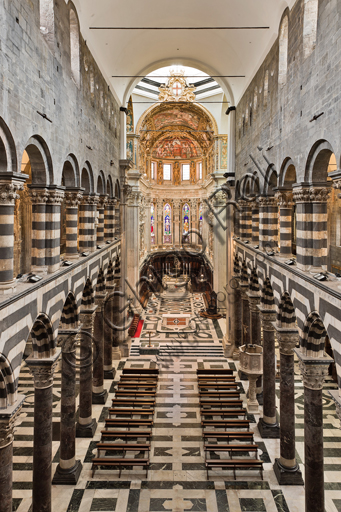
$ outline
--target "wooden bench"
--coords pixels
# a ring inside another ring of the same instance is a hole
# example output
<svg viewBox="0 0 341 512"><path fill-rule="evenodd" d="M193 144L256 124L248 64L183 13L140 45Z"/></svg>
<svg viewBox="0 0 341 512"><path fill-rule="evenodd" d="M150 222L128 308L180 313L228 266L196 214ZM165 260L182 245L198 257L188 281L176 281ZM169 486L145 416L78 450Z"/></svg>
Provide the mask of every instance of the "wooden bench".
<svg viewBox="0 0 341 512"><path fill-rule="evenodd" d="M105 421L105 428L107 429L110 427L123 427L128 429L129 430L131 426L136 427L150 427L150 429L153 425L153 420L151 419L117 419L107 418Z"/></svg>
<svg viewBox="0 0 341 512"><path fill-rule="evenodd" d="M106 440L123 439L129 440L136 439L145 439L150 441L152 435L151 430L145 431L141 430L141 431L138 430L134 431L130 430L130 431L101 430L102 440Z"/></svg>
<svg viewBox="0 0 341 512"><path fill-rule="evenodd" d="M210 401L204 400L200 400L200 404L202 408L206 407L208 409L202 409L206 411L209 411L208 407L213 408L218 408L216 407L225 408L230 408L237 407L242 408L243 406L243 400L225 400L221 401L217 400Z"/></svg>
<svg viewBox="0 0 341 512"><path fill-rule="evenodd" d="M248 441L252 443L253 443L254 433L255 432L250 431L244 432L240 431L218 432L214 432L210 431L208 432L203 432L204 441L206 441L210 439L219 439L230 441L230 439L244 441Z"/></svg>
<svg viewBox="0 0 341 512"><path fill-rule="evenodd" d="M120 397L136 398L139 397L155 397L156 393L156 391L140 391L128 390L124 391L120 390L116 390L118 391L115 391L115 397L119 398Z"/></svg>
<svg viewBox="0 0 341 512"><path fill-rule="evenodd" d="M140 315L137 313L135 313L132 320L131 324L128 330L128 335L132 338L135 334L137 330L138 325L140 320Z"/></svg>
<svg viewBox="0 0 341 512"><path fill-rule="evenodd" d="M97 453L100 458L100 452L123 452L125 457L126 452L131 451L144 452L148 452L148 459L149 457L150 447L151 447L150 443L130 443L132 444L124 443L105 443L101 442L97 444Z"/></svg>
<svg viewBox="0 0 341 512"><path fill-rule="evenodd" d="M225 376L229 375L233 375L233 370L231 369L199 369L196 371L197 375L203 375L218 376L225 375Z"/></svg>
<svg viewBox="0 0 341 512"><path fill-rule="evenodd" d="M230 416L243 416L245 417L247 413L246 409L238 409L232 410L220 409L216 410L216 409L207 410L201 409L201 412L200 410L202 416L220 416L225 417Z"/></svg>
<svg viewBox="0 0 341 512"><path fill-rule="evenodd" d="M256 459L258 459L257 454L259 448L257 444L247 444L243 445L237 444L206 444L203 449L207 452L228 452L231 456L236 453L247 452L252 452L256 453Z"/></svg>
<svg viewBox="0 0 341 512"><path fill-rule="evenodd" d="M95 472L99 467L104 466L119 466L119 477L120 479L122 467L133 467L138 466L146 468L146 478L148 478L148 474L149 464L150 464L149 459L129 459L121 458L123 459L115 458L109 458L107 457L103 458L96 458L92 460L92 477L94 477Z"/></svg>
<svg viewBox="0 0 341 512"><path fill-rule="evenodd" d="M137 383L147 383L145 384L153 383L157 383L158 379L157 377L151 376L139 376L137 377L133 375L126 375L120 377L120 382L128 382L128 383L132 382Z"/></svg>
<svg viewBox="0 0 341 512"><path fill-rule="evenodd" d="M115 406L121 405L125 407L129 407L128 406L133 408L137 406L138 407L144 407L142 406L149 407L154 407L155 405L155 400L151 399L118 399L114 398L113 400L112 398L112 405Z"/></svg>
<svg viewBox="0 0 341 512"><path fill-rule="evenodd" d="M116 416L129 416L131 417L135 415L144 416L153 416L154 414L154 409L131 409L113 408L109 408L109 416L115 415Z"/></svg>
<svg viewBox="0 0 341 512"><path fill-rule="evenodd" d="M127 374L136 375L157 375L159 374L159 370L157 369L144 369L128 368L124 368L122 371L122 375L129 375Z"/></svg>
<svg viewBox="0 0 341 512"><path fill-rule="evenodd" d="M122 382L118 382L117 387L120 389L142 389L151 390L156 389L157 385L158 384L151 383L145 384L147 383Z"/></svg>
<svg viewBox="0 0 341 512"><path fill-rule="evenodd" d="M200 384L204 383L206 384L210 383L214 383L223 382L223 383L228 382L235 382L235 378L234 376L218 377L211 377L207 376L207 377L202 376L197 379Z"/></svg>
<svg viewBox="0 0 341 512"><path fill-rule="evenodd" d="M220 468L229 469L233 469L234 478L236 481L236 469L257 469L260 471L262 480L263 480L263 462L257 459L219 459L221 460L213 459L209 459L205 460L205 464L207 472L207 479L209 479L209 469Z"/></svg>
<svg viewBox="0 0 341 512"><path fill-rule="evenodd" d="M226 428L224 429L231 428L249 428L250 421L248 420L233 420L228 419L224 420L202 420L201 422L202 428L209 427Z"/></svg>
<svg viewBox="0 0 341 512"><path fill-rule="evenodd" d="M239 399L240 397L240 392L232 391L231 392L227 391L220 391L222 392L216 391L199 391L199 397L202 398L210 399L214 398L221 399L231 398L235 398Z"/></svg>
<svg viewBox="0 0 341 512"><path fill-rule="evenodd" d="M222 390L227 390L238 389L238 386L240 386L236 383L224 383L226 384L219 383L215 384L211 383L207 384L200 383L199 382L198 387L201 391L202 389L215 390L219 391Z"/></svg>

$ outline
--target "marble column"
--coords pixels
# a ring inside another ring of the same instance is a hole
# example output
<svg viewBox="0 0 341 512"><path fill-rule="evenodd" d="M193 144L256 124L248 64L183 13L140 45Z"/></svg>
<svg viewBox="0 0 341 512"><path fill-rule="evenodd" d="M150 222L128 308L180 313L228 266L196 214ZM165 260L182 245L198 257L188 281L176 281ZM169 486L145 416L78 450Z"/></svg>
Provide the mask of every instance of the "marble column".
<svg viewBox="0 0 341 512"><path fill-rule="evenodd" d="M79 330L66 329L62 330L60 329L58 333L62 350L61 383L61 404L60 427L60 460L55 472L52 482L53 485L76 485L78 481L82 468L81 460L76 460L76 427L75 418L76 406L75 395L76 373L76 350L75 343Z"/></svg>
<svg viewBox="0 0 341 512"><path fill-rule="evenodd" d="M225 229L227 225L227 197L223 191L220 190L211 198L214 206L215 214L213 217L213 264L214 271L213 278L213 288L216 293L223 292L226 284L227 269L226 266L227 261L226 258L226 241L227 233ZM218 187L219 182L217 184Z"/></svg>
<svg viewBox="0 0 341 512"><path fill-rule="evenodd" d="M0 409L0 506L1 512L12 512L12 488L13 466L13 443L15 423L21 411L22 406L26 398L26 395L18 395L16 401L5 409Z"/></svg>
<svg viewBox="0 0 341 512"><path fill-rule="evenodd" d="M159 247L163 245L163 200L159 199L156 204L156 243Z"/></svg>
<svg viewBox="0 0 341 512"><path fill-rule="evenodd" d="M173 200L173 224L174 228L173 233L173 245L178 246L182 245L182 239L181 218L181 201L179 200Z"/></svg>
<svg viewBox="0 0 341 512"><path fill-rule="evenodd" d="M239 200L238 202L240 209L240 239L243 241L250 241L252 237L252 221L251 212L252 202L245 200Z"/></svg>
<svg viewBox="0 0 341 512"><path fill-rule="evenodd" d="M82 199L82 193L83 189L76 188L71 190L72 189L68 188L65 194L65 201L66 209L65 207L66 223L66 248L65 259L71 260L79 257L78 250L78 207Z"/></svg>
<svg viewBox="0 0 341 512"><path fill-rule="evenodd" d="M3 173L0 177L0 223L1 227L0 232L0 256L1 260L0 279L0 290L11 293L16 284L13 274L14 262L14 213L16 200L20 197L17 193L19 190L23 190L23 186L24 182L28 176L24 174L22 178L16 173ZM4 174L9 174L10 176L5 178Z"/></svg>
<svg viewBox="0 0 341 512"><path fill-rule="evenodd" d="M114 276L110 271L110 275L107 276L106 287L108 294L107 298L109 299L104 307L103 313L104 317L104 355L103 357L104 379L108 379L113 380L115 376L116 372L112 364L113 359L120 359L120 357L114 357L114 351L117 352L118 348L113 346L114 342L114 334L113 330L110 326L105 320L107 318L110 323L114 324L114 307L115 295L111 296L114 292L116 287L114 280Z"/></svg>
<svg viewBox="0 0 341 512"><path fill-rule="evenodd" d="M293 201L292 190L286 190L281 188L276 194L276 198L278 202L280 215L280 254L284 256L291 255L292 253L292 227L293 205L294 205Z"/></svg>
<svg viewBox="0 0 341 512"><path fill-rule="evenodd" d="M249 302L247 294L249 287L247 268L245 262L243 262L241 271L240 286L241 300L242 306L241 325L242 329L241 336L241 345L250 344L250 319Z"/></svg>
<svg viewBox="0 0 341 512"><path fill-rule="evenodd" d="M48 198L46 206L46 264L48 273L52 273L56 271L60 268L60 240L61 218L61 207L64 197L64 187L50 186L48 190Z"/></svg>
<svg viewBox="0 0 341 512"><path fill-rule="evenodd" d="M305 471L305 508L306 512L325 512L324 482L323 433L323 416L322 393L324 380L328 373L328 367L334 360L330 357L326 353L324 357L314 358L310 356L305 356L298 348L295 351L299 359L299 364L304 387L304 445L305 463L304 467Z"/></svg>
<svg viewBox="0 0 341 512"><path fill-rule="evenodd" d="M36 359L32 355L27 358L26 362L34 379L34 438L33 461L33 483L32 512L52 512L51 497L52 439L52 415L53 393L53 376L60 354L59 348L52 357L44 359Z"/></svg>
<svg viewBox="0 0 341 512"><path fill-rule="evenodd" d="M98 221L96 235L96 244L101 246L104 242L104 238L105 218L105 207L106 203L108 200L108 196L104 195L106 196L100 196L98 202L97 208L98 216Z"/></svg>
<svg viewBox="0 0 341 512"><path fill-rule="evenodd" d="M35 273L47 273L46 256L46 206L48 198L48 192L46 188L29 185L31 202L32 204L32 263L31 270Z"/></svg>
<svg viewBox="0 0 341 512"><path fill-rule="evenodd" d="M279 424L277 420L276 407L276 377L275 338L274 334L275 330L273 323L276 317L276 309L265 309L262 305L258 305L258 309L260 314L263 333L263 374L267 377L263 379L263 417L259 419L258 426L259 431L262 438L280 438Z"/></svg>
<svg viewBox="0 0 341 512"><path fill-rule="evenodd" d="M277 248L278 244L278 206L275 197L271 196L261 196L259 199L259 244L261 249L270 251L269 250Z"/></svg>
<svg viewBox="0 0 341 512"><path fill-rule="evenodd" d="M92 404L105 404L108 394L107 390L104 389L104 317L103 313L104 301L107 295L107 292L96 293L95 298L95 302L97 306L94 322L94 335L96 350L94 353L93 364L93 377L92 400Z"/></svg>
<svg viewBox="0 0 341 512"><path fill-rule="evenodd" d="M115 236L115 206L117 202L117 198L110 198L105 205L104 228L104 235L105 241L109 241L112 242Z"/></svg>
<svg viewBox="0 0 341 512"><path fill-rule="evenodd" d="M250 320L250 344L261 345L261 323L260 316L258 308L260 301L260 296L259 292L258 279L256 285L254 284L251 276L249 292L246 293L249 302ZM261 374L256 381L256 391L257 399L260 405L263 405L263 379Z"/></svg>
<svg viewBox="0 0 341 512"><path fill-rule="evenodd" d="M79 417L76 429L76 437L84 437L91 438L93 437L97 427L97 421L92 416L92 396L93 370L92 366L93 362L93 329L94 317L97 309L97 305L91 308L85 308L80 311L80 321L82 325L82 329L80 332L80 359L81 363L80 368L80 383L79 406Z"/></svg>
<svg viewBox="0 0 341 512"><path fill-rule="evenodd" d="M259 243L259 206L258 202L255 201L251 203L251 208L252 208L251 212L252 222L252 243L256 245L260 244Z"/></svg>
<svg viewBox="0 0 341 512"><path fill-rule="evenodd" d="M122 232L121 210L121 202L118 198L115 207L115 237L120 237Z"/></svg>
<svg viewBox="0 0 341 512"><path fill-rule="evenodd" d="M298 340L298 329L280 328L274 323L280 348L280 459L275 459L274 470L275 474L280 485L304 485L301 472L295 456L295 400L294 377L294 349Z"/></svg>

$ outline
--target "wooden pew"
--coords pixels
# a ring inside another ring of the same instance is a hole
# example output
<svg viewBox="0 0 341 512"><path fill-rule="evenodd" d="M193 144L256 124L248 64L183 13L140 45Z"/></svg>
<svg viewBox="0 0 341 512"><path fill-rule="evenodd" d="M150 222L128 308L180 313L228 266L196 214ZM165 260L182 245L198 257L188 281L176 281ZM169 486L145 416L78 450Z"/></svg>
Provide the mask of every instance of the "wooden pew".
<svg viewBox="0 0 341 512"><path fill-rule="evenodd" d="M233 471L235 481L236 479L236 469L258 469L260 472L263 481L263 462L257 459L208 459L204 461L207 472L207 479L209 479L209 469L219 468L232 469Z"/></svg>
<svg viewBox="0 0 341 512"><path fill-rule="evenodd" d="M128 431L112 430L101 430L102 441L112 440L119 439L125 440L140 439L145 439L149 441L151 440L152 433L151 430L137 430L133 431L133 430Z"/></svg>
<svg viewBox="0 0 341 512"><path fill-rule="evenodd" d="M242 408L243 406L243 400L215 400L209 401L211 400L200 400L200 405L204 411L208 411L211 410L208 408L230 408L237 407Z"/></svg>
<svg viewBox="0 0 341 512"><path fill-rule="evenodd" d="M95 472L98 468L102 466L109 467L119 467L119 479L121 475L122 467L131 467L129 468L137 467L141 467L146 468L146 478L148 478L148 471L150 462L149 459L133 459L121 458L123 459L115 458L111 458L106 457L102 458L96 458L92 460L92 477L94 477Z"/></svg>
<svg viewBox="0 0 341 512"><path fill-rule="evenodd" d="M201 422L202 428L210 427L223 428L227 429L228 428L249 428L250 421L248 420L236 420L227 419L223 420L202 420Z"/></svg>
<svg viewBox="0 0 341 512"><path fill-rule="evenodd" d="M205 452L228 452L231 456L237 453L248 452L248 453L253 452L256 454L256 459L258 459L257 455L259 448L257 444L247 444L243 445L239 444L205 444L204 447Z"/></svg>
<svg viewBox="0 0 341 512"><path fill-rule="evenodd" d="M253 443L254 436L254 432L250 431L245 432L241 431L232 431L220 432L208 431L203 433L204 442L211 439L219 439L224 440L228 442L230 441L230 439L242 441L247 441Z"/></svg>
<svg viewBox="0 0 341 512"><path fill-rule="evenodd" d="M151 447L150 443L115 443L101 442L97 444L97 454L99 458L102 451L107 452L123 452L125 457L126 452L131 451L144 452L148 452L148 459L149 457L150 447Z"/></svg>
<svg viewBox="0 0 341 512"><path fill-rule="evenodd" d="M198 387L200 391L204 389L211 390L218 390L216 391L227 390L238 389L239 385L236 383L223 383L225 384L220 383L214 384L216 383L203 384L205 383L200 383L199 382Z"/></svg>
<svg viewBox="0 0 341 512"><path fill-rule="evenodd" d="M198 369L196 372L198 376L206 375L213 376L224 376L233 375L233 370L231 369Z"/></svg>
<svg viewBox="0 0 341 512"><path fill-rule="evenodd" d="M107 418L105 421L105 428L107 429L110 427L123 427L128 429L129 431L131 427L147 427L151 428L153 425L153 420L151 419L117 419Z"/></svg>
<svg viewBox="0 0 341 512"><path fill-rule="evenodd" d="M117 416L129 416L131 417L136 415L143 416L153 416L154 414L154 409L137 409L129 408L131 409L113 408L109 408L109 415L110 417L114 415Z"/></svg>
<svg viewBox="0 0 341 512"><path fill-rule="evenodd" d="M155 375L159 376L159 370L157 369L144 369L128 368L124 368L122 371L122 375L130 375L128 374L135 375L151 375L149 376Z"/></svg>
<svg viewBox="0 0 341 512"><path fill-rule="evenodd" d="M135 407L155 407L155 399L142 399L144 398L131 399L127 398L119 399L114 398L113 400L112 398L112 406L121 406L134 408Z"/></svg>
<svg viewBox="0 0 341 512"><path fill-rule="evenodd" d="M243 416L245 417L247 413L246 409L239 409L231 410L221 409L217 409L205 410L201 409L201 416L220 416L224 417Z"/></svg>

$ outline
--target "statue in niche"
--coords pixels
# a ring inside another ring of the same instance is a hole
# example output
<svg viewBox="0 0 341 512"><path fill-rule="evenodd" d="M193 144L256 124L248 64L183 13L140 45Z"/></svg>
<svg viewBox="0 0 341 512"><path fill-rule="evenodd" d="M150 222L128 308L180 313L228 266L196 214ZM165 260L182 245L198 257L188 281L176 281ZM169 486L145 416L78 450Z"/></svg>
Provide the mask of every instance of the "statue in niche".
<svg viewBox="0 0 341 512"><path fill-rule="evenodd" d="M157 183L158 185L162 185L163 183L163 162L161 160L158 162L157 179Z"/></svg>
<svg viewBox="0 0 341 512"><path fill-rule="evenodd" d="M181 182L180 177L180 166L179 162L175 162L173 166L173 184L176 185L180 185Z"/></svg>
<svg viewBox="0 0 341 512"><path fill-rule="evenodd" d="M196 180L196 166L194 161L192 161L190 165L190 182L191 184L195 184Z"/></svg>

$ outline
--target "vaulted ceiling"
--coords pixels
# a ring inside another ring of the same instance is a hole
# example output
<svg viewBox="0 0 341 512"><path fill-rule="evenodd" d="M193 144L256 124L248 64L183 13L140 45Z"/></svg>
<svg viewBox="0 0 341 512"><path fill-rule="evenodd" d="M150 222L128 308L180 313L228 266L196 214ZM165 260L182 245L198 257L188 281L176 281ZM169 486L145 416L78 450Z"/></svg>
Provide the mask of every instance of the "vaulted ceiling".
<svg viewBox="0 0 341 512"><path fill-rule="evenodd" d="M80 20L82 34L106 78L122 104L126 102L134 87L141 79L132 77L146 74L164 65L176 64L193 66L211 75L222 77L228 75L239 76L239 78L216 78L230 100L237 104L248 84L277 37L281 17L286 7L292 7L295 0L123 0L74 0ZM234 27L231 30L141 30L144 27ZM118 30L111 27L138 27L138 30ZM269 27L247 29L236 27ZM122 75L129 78L117 78Z"/></svg>

